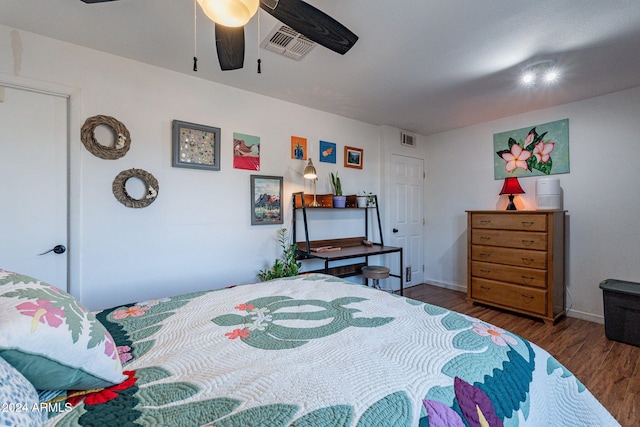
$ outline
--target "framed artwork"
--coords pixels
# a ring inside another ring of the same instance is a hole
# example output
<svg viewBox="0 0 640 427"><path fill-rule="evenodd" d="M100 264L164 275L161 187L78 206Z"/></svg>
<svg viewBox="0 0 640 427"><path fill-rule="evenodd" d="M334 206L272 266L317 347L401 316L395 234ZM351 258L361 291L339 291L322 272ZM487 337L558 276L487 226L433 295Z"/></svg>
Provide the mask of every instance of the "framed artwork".
<svg viewBox="0 0 640 427"><path fill-rule="evenodd" d="M320 161L330 163L336 163L336 144L331 142L324 141L320 141L319 150L320 151L319 156Z"/></svg>
<svg viewBox="0 0 640 427"><path fill-rule="evenodd" d="M568 119L555 121L505 132L494 134L493 138L494 164L494 179L498 180L510 177L542 176L556 174L569 173L569 124Z"/></svg>
<svg viewBox="0 0 640 427"><path fill-rule="evenodd" d="M363 168L363 149L356 148L347 146L345 146L344 151L344 166L347 167L361 169Z"/></svg>
<svg viewBox="0 0 640 427"><path fill-rule="evenodd" d="M172 166L178 167L213 170L220 171L220 128L196 124L177 120L173 120L172 125L173 155L173 159Z"/></svg>
<svg viewBox="0 0 640 427"><path fill-rule="evenodd" d="M269 176L251 175L251 225L258 225L279 224L283 223L282 199L283 189L283 177L273 176Z"/></svg>
<svg viewBox="0 0 640 427"><path fill-rule="evenodd" d="M291 136L291 159L306 160L307 158L307 139L305 138L295 136Z"/></svg>
<svg viewBox="0 0 640 427"><path fill-rule="evenodd" d="M260 137L237 133L233 133L234 149L234 158L233 160L234 168L241 169L259 171L260 169Z"/></svg>

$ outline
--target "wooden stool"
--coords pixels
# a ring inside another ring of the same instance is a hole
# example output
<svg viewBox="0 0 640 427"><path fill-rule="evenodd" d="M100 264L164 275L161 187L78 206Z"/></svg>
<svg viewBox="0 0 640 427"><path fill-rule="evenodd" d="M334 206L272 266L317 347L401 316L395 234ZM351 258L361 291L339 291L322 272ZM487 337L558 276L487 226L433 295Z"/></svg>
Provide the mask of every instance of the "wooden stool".
<svg viewBox="0 0 640 427"><path fill-rule="evenodd" d="M375 289L381 289L379 282L380 279L385 279L389 277L390 269L383 266L370 265L364 266L361 269L362 274L366 279L373 279ZM367 285L369 281L367 280Z"/></svg>

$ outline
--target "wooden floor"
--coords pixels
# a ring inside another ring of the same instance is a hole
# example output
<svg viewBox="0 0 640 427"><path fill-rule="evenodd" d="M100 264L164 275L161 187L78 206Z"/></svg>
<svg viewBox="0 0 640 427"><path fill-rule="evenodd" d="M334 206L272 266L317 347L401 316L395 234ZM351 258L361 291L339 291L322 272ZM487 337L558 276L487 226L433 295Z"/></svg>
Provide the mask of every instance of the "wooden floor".
<svg viewBox="0 0 640 427"><path fill-rule="evenodd" d="M573 373L624 427L640 427L640 348L606 339L604 329L604 325L569 317L563 319L554 326L548 325L541 321L484 306L467 304L465 293L424 284L405 289L404 295L408 297L466 314L517 334L545 349Z"/></svg>

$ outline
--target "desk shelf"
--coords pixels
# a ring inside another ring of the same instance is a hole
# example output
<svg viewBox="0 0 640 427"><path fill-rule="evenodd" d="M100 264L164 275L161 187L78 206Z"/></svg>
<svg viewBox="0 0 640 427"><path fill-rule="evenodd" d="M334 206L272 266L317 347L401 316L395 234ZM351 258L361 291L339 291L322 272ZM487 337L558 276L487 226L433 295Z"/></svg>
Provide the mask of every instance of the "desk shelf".
<svg viewBox="0 0 640 427"><path fill-rule="evenodd" d="M384 246L382 229L377 200L375 195L375 206L360 209L356 205L356 196L348 196L346 208L334 208L328 205L326 195L317 195L316 200L323 206L317 207L308 206L314 198L301 192L293 194L293 239L298 247L297 255L299 260L315 259L324 261L324 269L314 271L341 277L347 277L360 275L362 266L369 265L369 257L378 255L391 254L399 254L399 274L390 273L390 277L398 278L400 282L400 295L403 295L403 262L402 247ZM364 214L364 235L360 236L323 240L309 240L309 215L318 210L338 212L348 210L361 210ZM375 211L380 241L366 245L362 242L369 241L369 210ZM304 239L297 240L297 217L301 211L304 228ZM331 266L331 263L344 260L354 260L359 258L365 260L345 265ZM319 248L330 248L325 251L313 250ZM352 197L351 204L348 197Z"/></svg>

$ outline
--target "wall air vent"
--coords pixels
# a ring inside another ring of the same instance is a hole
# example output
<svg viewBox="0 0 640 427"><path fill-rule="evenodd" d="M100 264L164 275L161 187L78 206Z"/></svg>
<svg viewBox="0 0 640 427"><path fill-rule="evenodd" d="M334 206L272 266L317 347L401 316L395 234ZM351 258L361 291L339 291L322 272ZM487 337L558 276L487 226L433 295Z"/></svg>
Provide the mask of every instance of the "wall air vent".
<svg viewBox="0 0 640 427"><path fill-rule="evenodd" d="M404 146L411 147L415 147L416 145L415 136L411 134L405 132L401 132L401 144Z"/></svg>
<svg viewBox="0 0 640 427"><path fill-rule="evenodd" d="M278 24L262 42L261 47L299 61L305 57L316 44L316 43L287 26Z"/></svg>

